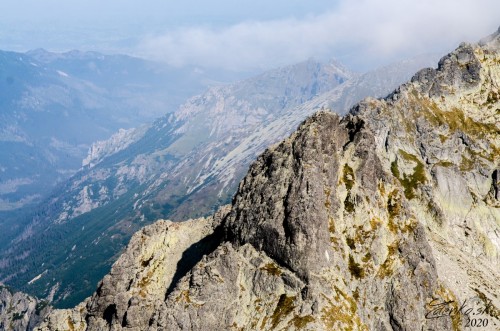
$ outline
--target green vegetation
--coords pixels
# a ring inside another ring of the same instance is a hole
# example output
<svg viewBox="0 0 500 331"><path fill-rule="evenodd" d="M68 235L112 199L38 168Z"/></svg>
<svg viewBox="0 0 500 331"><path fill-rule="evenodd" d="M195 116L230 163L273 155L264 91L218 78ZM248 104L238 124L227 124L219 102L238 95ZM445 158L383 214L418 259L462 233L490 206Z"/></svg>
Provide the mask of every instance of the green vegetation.
<svg viewBox="0 0 500 331"><path fill-rule="evenodd" d="M391 163L391 173L399 180L400 175L397 163L397 160L396 160Z"/></svg>
<svg viewBox="0 0 500 331"><path fill-rule="evenodd" d="M329 217L329 231L331 235L334 233L335 233L335 222L333 218L331 217Z"/></svg>
<svg viewBox="0 0 500 331"><path fill-rule="evenodd" d="M362 259L363 262L366 263L372 258L372 256L370 252L367 252L363 258Z"/></svg>
<svg viewBox="0 0 500 331"><path fill-rule="evenodd" d="M469 117L461 110L457 108L453 108L449 111L445 111L439 108L435 102L425 99L415 100L417 108L419 108L424 117L434 126L448 126L449 130L453 132L459 130L473 137L484 138L487 134L498 135L500 132L495 124L481 123L475 121ZM487 103L495 103L498 99L498 93L490 92Z"/></svg>
<svg viewBox="0 0 500 331"><path fill-rule="evenodd" d="M324 204L326 209L330 209L331 205L330 198L331 192L330 188L325 188L324 191L326 198L325 202Z"/></svg>
<svg viewBox="0 0 500 331"><path fill-rule="evenodd" d="M344 201L345 212L346 211L349 213L353 213L355 210L355 205L354 200L352 197L350 192L349 192Z"/></svg>
<svg viewBox="0 0 500 331"><path fill-rule="evenodd" d="M500 98L499 94L498 93L494 91L490 91L489 95L488 93L486 104L493 104L498 102Z"/></svg>
<svg viewBox="0 0 500 331"><path fill-rule="evenodd" d="M477 293L479 298L482 302L484 306L484 312L490 316L495 318L500 321L500 309L493 305L491 300L487 298L485 294L483 292L476 288L473 290Z"/></svg>
<svg viewBox="0 0 500 331"><path fill-rule="evenodd" d="M355 177L353 169L347 164L345 164L343 168L343 172L342 177L340 181L340 183L344 183L348 193L344 201L344 207L345 211L349 213L353 213L355 210L355 200L351 193L351 189L353 188L355 181Z"/></svg>
<svg viewBox="0 0 500 331"><path fill-rule="evenodd" d="M474 166L474 161L462 154L462 159L460 165L460 170L464 172L472 170Z"/></svg>
<svg viewBox="0 0 500 331"><path fill-rule="evenodd" d="M391 171L394 176L399 180L404 189L404 193L406 198L410 200L416 197L415 191L419 185L424 183L427 179L425 172L425 168L422 162L420 162L416 156L408 153L400 149L399 152L404 159L413 163L417 163L413 170L414 171L412 175L403 174L402 178L398 167L397 160L393 161L391 164Z"/></svg>
<svg viewBox="0 0 500 331"><path fill-rule="evenodd" d="M111 202L107 205L75 218L69 222L60 225L52 226L38 236L34 236L30 241L20 242L19 251L31 251L32 253L25 259L14 260L9 268L11 271L22 266L28 266L29 273L23 274L16 278L12 285L22 291L32 293L39 297L45 297L55 282L61 282L69 287L71 294L65 298L55 297L57 308L67 308L72 307L82 301L94 291L98 282L110 269L111 264L126 245L131 235L143 225L139 220L130 220L126 232L115 226L121 221L126 220L127 216L132 214L134 189L120 198ZM28 285L28 281L47 270L40 280ZM72 246L76 246L75 250L71 251Z"/></svg>
<svg viewBox="0 0 500 331"><path fill-rule="evenodd" d="M291 313L295 307L293 304L294 304L296 298L295 296L287 297L286 294L281 294L280 298L273 314L271 318L271 321L272 329L275 329L276 327L283 318Z"/></svg>
<svg viewBox="0 0 500 331"><path fill-rule="evenodd" d="M296 316L292 319L291 323L298 329L302 329L309 323L313 322L314 320L314 319L311 315L307 315L305 316Z"/></svg>
<svg viewBox="0 0 500 331"><path fill-rule="evenodd" d="M389 220L388 225L389 229L393 232L394 232L398 229L394 223L394 219L400 215L402 207L401 203L401 199L399 195L399 191L396 189L389 193L388 197L387 208L389 216Z"/></svg>
<svg viewBox="0 0 500 331"><path fill-rule="evenodd" d="M273 263L269 263L259 269L265 271L268 273L272 275L277 277L281 276L282 272L278 266Z"/></svg>
<svg viewBox="0 0 500 331"><path fill-rule="evenodd" d="M187 290L182 290L180 294L176 297L175 301L178 302L182 300L187 303L189 304L192 303L192 302L189 295L189 291Z"/></svg>
<svg viewBox="0 0 500 331"><path fill-rule="evenodd" d="M454 163L447 160L443 160L439 161L436 165L443 167L447 167L447 168L455 166L454 165Z"/></svg>
<svg viewBox="0 0 500 331"><path fill-rule="evenodd" d="M355 290L354 292L353 290L353 297L356 301L359 300L359 290L358 286Z"/></svg>
<svg viewBox="0 0 500 331"><path fill-rule="evenodd" d="M455 295L441 284L434 290L433 298L440 298L440 302L447 302L450 304L449 309L452 309L452 311L458 312L460 311L460 307L458 303L459 302ZM458 331L462 330L462 313L454 313L450 315L452 324L452 328L454 331Z"/></svg>
<svg viewBox="0 0 500 331"><path fill-rule="evenodd" d="M346 242L350 249L353 250L356 248L355 243L353 239L349 237L346 237Z"/></svg>
<svg viewBox="0 0 500 331"><path fill-rule="evenodd" d="M0 276L10 274L25 268L29 271L19 275L8 283L15 288L38 297L46 297L52 287L58 282L62 284L60 291L56 292L53 305L57 308L70 308L81 302L95 291L97 284L110 270L112 264L127 245L132 234L144 226L160 218L168 219L180 204L190 197L182 196L170 198L168 203L159 203L152 205L145 205L141 211L146 218L141 219L138 211L133 209L134 203L138 200L136 195L145 192L147 185L130 185L128 192L104 206L95 209L90 212L77 217L65 223L56 225L49 224L44 220L51 215L56 215L63 209L61 204L47 204L45 210L39 211L30 220L34 218L42 220L35 234L28 240L17 243L15 247L17 252L31 252L27 257L17 259L13 256L7 256L12 264L0 270ZM110 190L117 185L116 180L110 179L105 184ZM223 196L216 204L217 206L228 202L230 197ZM40 280L27 284L32 278L46 271ZM69 188L61 187L59 191L64 192ZM0 259L5 258L5 255L0 255Z"/></svg>
<svg viewBox="0 0 500 331"><path fill-rule="evenodd" d="M363 323L357 314L357 305L356 301L341 290L336 285L335 288L336 294L333 301L323 294L324 299L329 302L329 307L322 310L322 320L327 330L368 331L368 328Z"/></svg>
<svg viewBox="0 0 500 331"><path fill-rule="evenodd" d="M365 275L364 269L361 267L359 263L355 262L353 257L351 256L353 255L349 255L349 261L348 265L351 275L353 275L355 278L360 279L364 277Z"/></svg>
<svg viewBox="0 0 500 331"><path fill-rule="evenodd" d="M382 221L378 218L376 217L372 217L370 221L370 225L372 230L376 230L382 223Z"/></svg>
<svg viewBox="0 0 500 331"><path fill-rule="evenodd" d="M380 278L384 278L392 275L393 271L393 265L395 260L397 256L397 252L399 247L399 242L396 241L387 247L388 249L388 254L386 259L382 265L380 266L377 274Z"/></svg>
<svg viewBox="0 0 500 331"><path fill-rule="evenodd" d="M346 163L344 166L343 171L343 175L342 180L345 185L347 190L350 191L354 185L355 178L353 169Z"/></svg>

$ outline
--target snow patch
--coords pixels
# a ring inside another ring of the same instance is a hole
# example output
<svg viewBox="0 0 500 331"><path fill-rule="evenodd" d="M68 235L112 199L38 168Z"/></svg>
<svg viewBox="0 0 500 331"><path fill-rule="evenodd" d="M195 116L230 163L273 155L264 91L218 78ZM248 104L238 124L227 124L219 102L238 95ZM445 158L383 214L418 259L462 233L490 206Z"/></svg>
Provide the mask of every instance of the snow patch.
<svg viewBox="0 0 500 331"><path fill-rule="evenodd" d="M32 280L27 283L30 285L32 284L41 278L47 271L46 269L45 271L40 274L32 279Z"/></svg>

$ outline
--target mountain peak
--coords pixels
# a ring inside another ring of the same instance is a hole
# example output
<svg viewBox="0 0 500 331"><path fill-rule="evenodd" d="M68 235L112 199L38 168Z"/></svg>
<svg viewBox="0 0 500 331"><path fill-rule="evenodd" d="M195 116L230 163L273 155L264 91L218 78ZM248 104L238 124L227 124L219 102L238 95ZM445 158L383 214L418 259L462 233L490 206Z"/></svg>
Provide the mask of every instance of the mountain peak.
<svg viewBox="0 0 500 331"><path fill-rule="evenodd" d="M482 46L489 44L495 48L498 49L500 46L499 47L500 41L500 26L495 32L488 36L480 40L478 44Z"/></svg>
<svg viewBox="0 0 500 331"><path fill-rule="evenodd" d="M224 207L212 217L190 221L191 226L157 223L136 234L125 252L91 298L73 310L54 311L39 330L55 330L69 323L77 330L123 329L216 330L234 329L243 330L456 330L465 329L469 319L459 308L474 301L478 312L493 331L499 324L499 300L495 292L500 286L500 273L497 262L500 255L499 220L500 99L498 95L500 83L500 52L487 46L464 44L442 59L437 69L423 70L386 99L365 99L343 118L324 110L310 117L288 138L266 150L251 166L241 183L230 207ZM179 255L176 245L164 244L168 236L193 249ZM204 228L205 239L191 238L190 231L196 226ZM176 274L165 284L165 268L176 266ZM439 314L435 304L446 305L457 313ZM163 238L160 245L147 237Z"/></svg>

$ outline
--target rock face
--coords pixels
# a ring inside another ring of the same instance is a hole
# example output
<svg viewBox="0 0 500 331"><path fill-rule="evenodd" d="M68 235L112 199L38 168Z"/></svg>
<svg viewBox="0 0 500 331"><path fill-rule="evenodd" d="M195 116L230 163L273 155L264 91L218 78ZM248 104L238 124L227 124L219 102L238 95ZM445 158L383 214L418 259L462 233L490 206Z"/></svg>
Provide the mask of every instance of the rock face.
<svg viewBox="0 0 500 331"><path fill-rule="evenodd" d="M31 330L42 321L45 316L50 312L51 308L45 301L40 301L34 298L20 292L14 292L10 289L1 285L0 286L0 330L11 331Z"/></svg>
<svg viewBox="0 0 500 331"><path fill-rule="evenodd" d="M416 330L463 330L480 322L483 330L498 330L500 326L500 304L498 293L500 286L500 202L498 198L498 174L500 166L500 34L496 33L483 43L475 45L464 44L440 61L438 69L423 69L384 100L365 99L342 118L330 112L319 112L308 119L289 138L267 150L254 163L240 184L231 206L225 207L212 217L176 224L161 221L137 233L92 297L73 310L54 310L37 330Z"/></svg>

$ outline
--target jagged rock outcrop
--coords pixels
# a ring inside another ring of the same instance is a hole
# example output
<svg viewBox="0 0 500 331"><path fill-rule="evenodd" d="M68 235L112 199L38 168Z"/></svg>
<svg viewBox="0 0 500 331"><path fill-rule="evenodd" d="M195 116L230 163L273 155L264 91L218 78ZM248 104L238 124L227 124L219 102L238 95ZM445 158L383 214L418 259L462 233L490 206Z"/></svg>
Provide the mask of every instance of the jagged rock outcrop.
<svg viewBox="0 0 500 331"><path fill-rule="evenodd" d="M88 328L98 330L104 330L111 324L137 330L143 330L147 326L152 315L151 309L164 300L168 293L172 291L172 285L201 259L204 254L209 254L218 246L222 237L221 220L229 212L229 207L223 207L212 217L204 218L178 223L167 221L159 221L135 234L132 238L128 249L118 260L114 265L110 273L102 281L94 296L88 299L73 310L64 310L63 315L57 314L49 317L48 328L61 330L71 328L78 330L84 330Z"/></svg>
<svg viewBox="0 0 500 331"><path fill-rule="evenodd" d="M330 112L320 112L309 118L287 139L264 152L252 166L240 185L231 207L226 207L213 217L175 225L161 221L137 234L93 296L74 310L52 311L39 330L435 330L463 330L480 322L482 330L497 330L500 326L500 207L498 197L498 174L500 163L500 32L478 45L464 44L441 60L438 68L421 71L384 100L365 99L342 118ZM207 237L211 243L186 265L180 257L185 248ZM178 245L154 244L167 238L180 238Z"/></svg>
<svg viewBox="0 0 500 331"><path fill-rule="evenodd" d="M43 320L46 315L50 312L51 308L46 301L40 300L20 292L15 292L9 288L2 285L0 285L0 330L9 331L20 331L31 330Z"/></svg>

